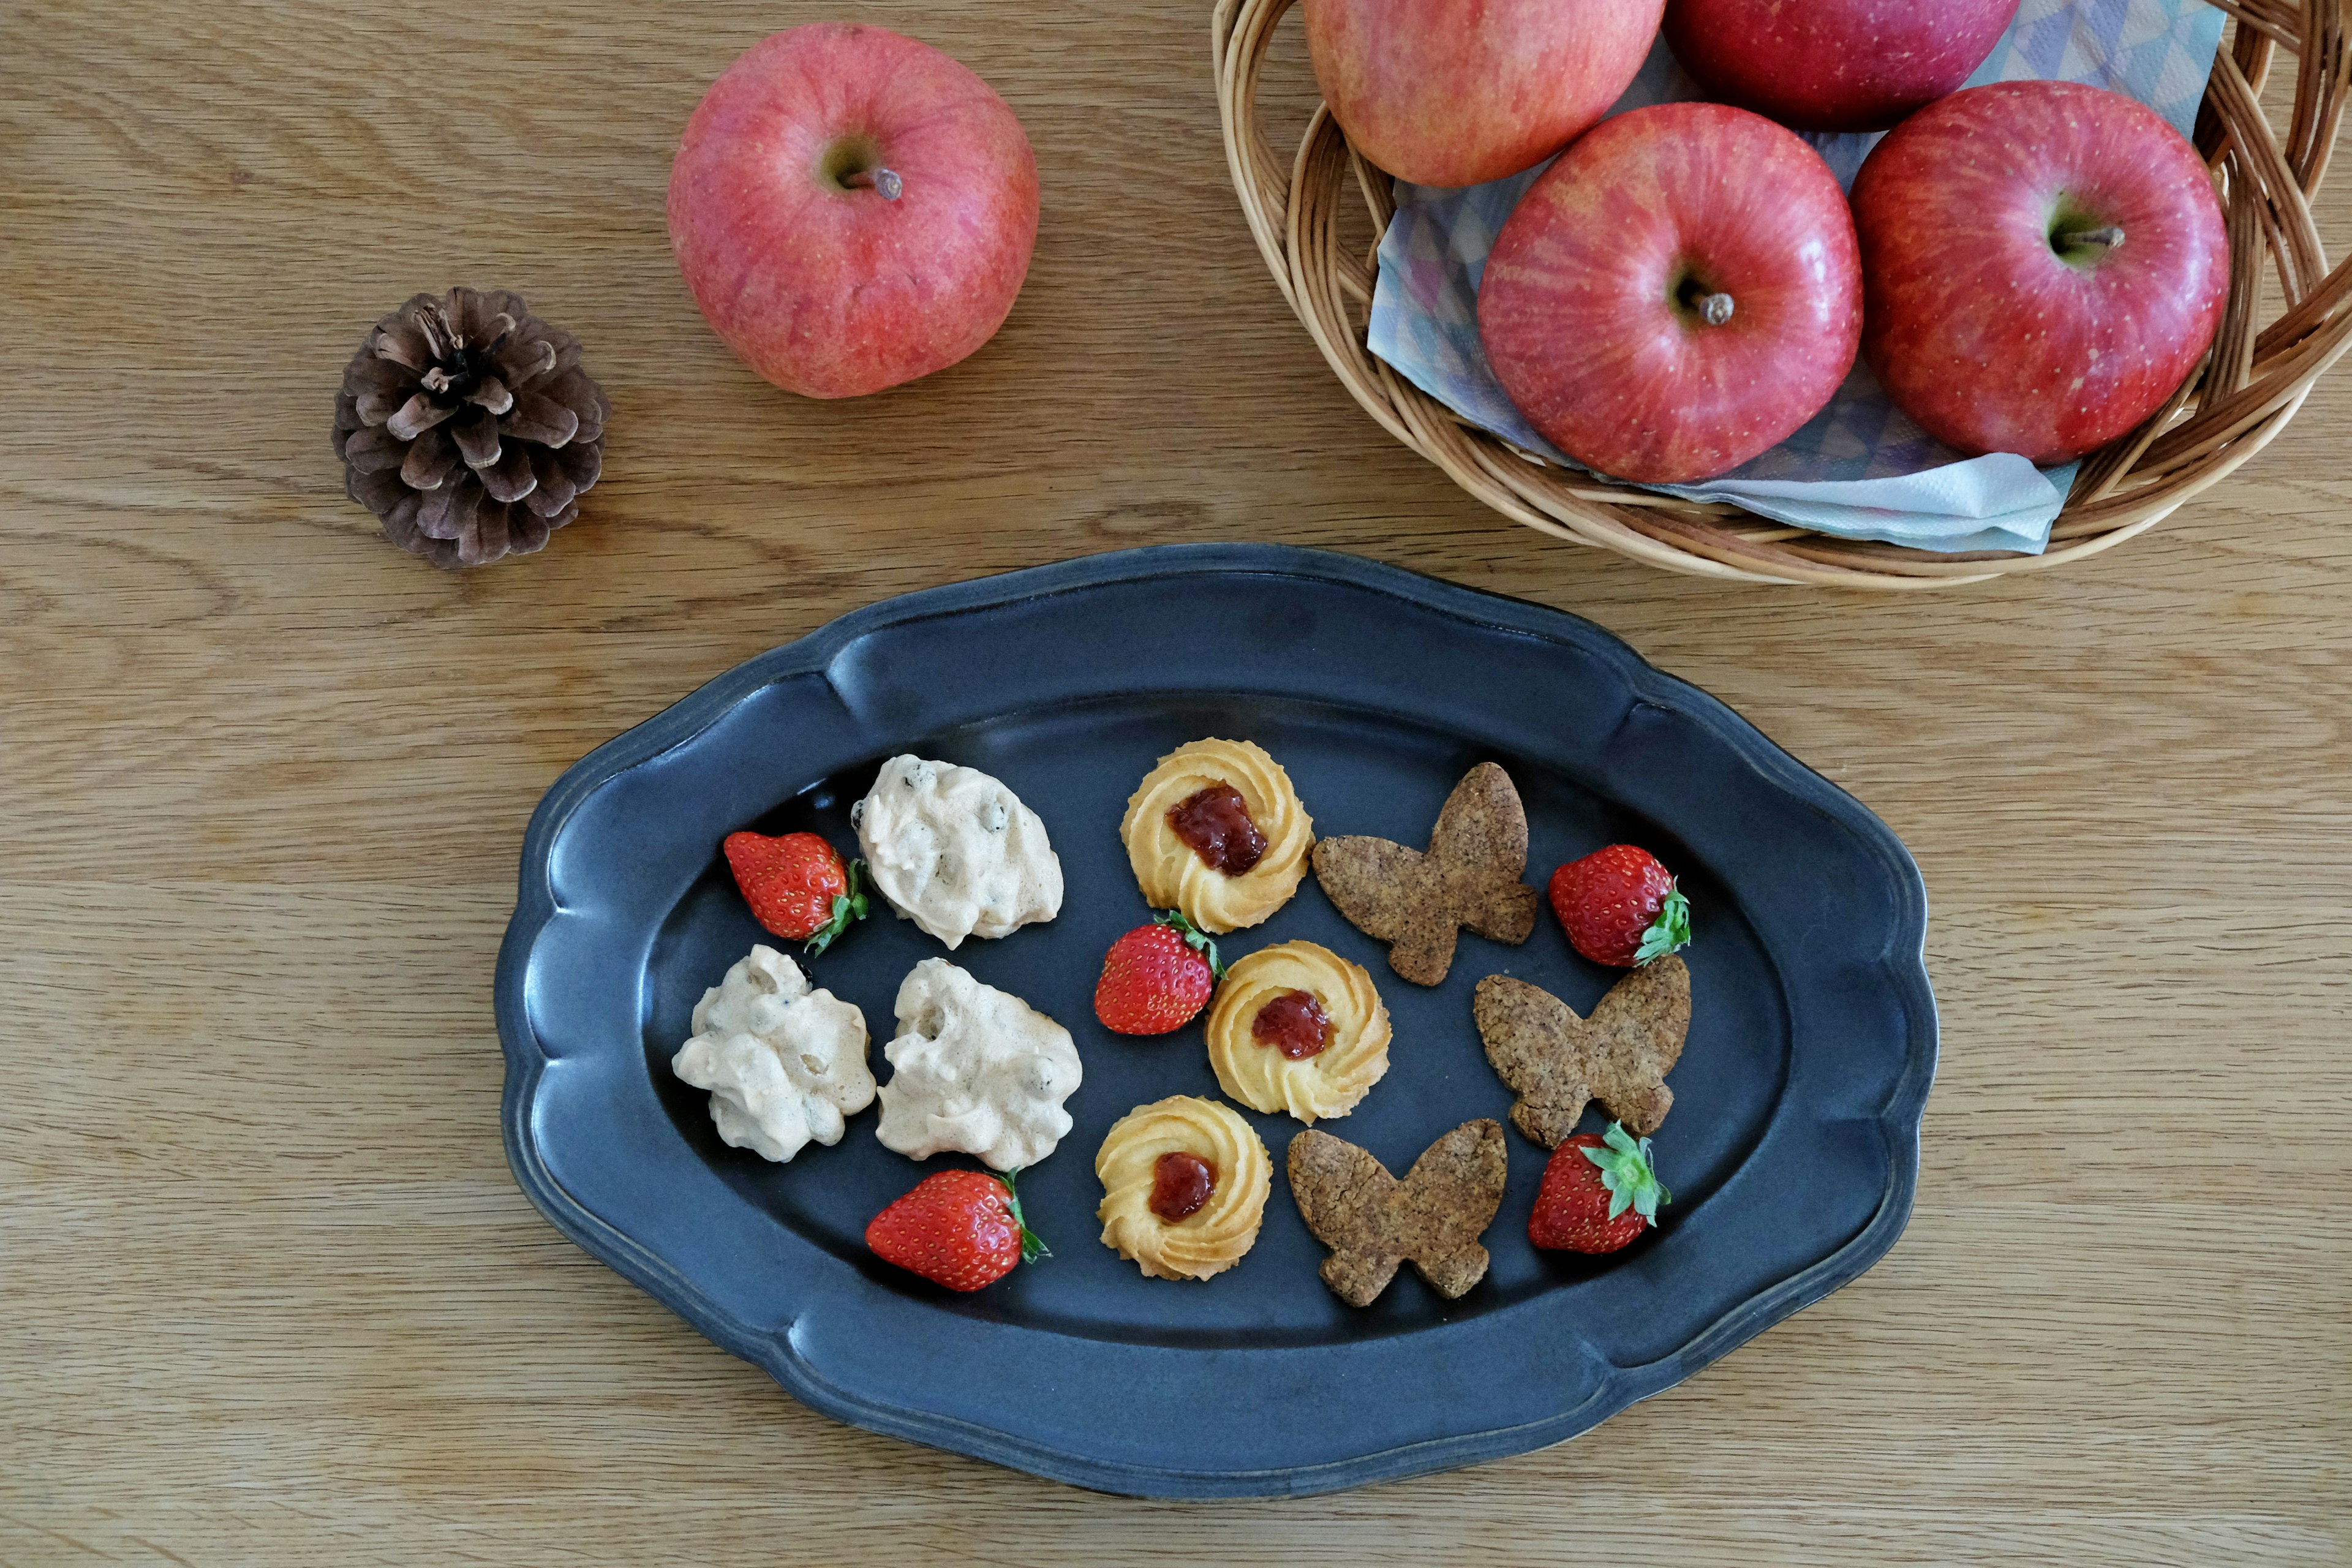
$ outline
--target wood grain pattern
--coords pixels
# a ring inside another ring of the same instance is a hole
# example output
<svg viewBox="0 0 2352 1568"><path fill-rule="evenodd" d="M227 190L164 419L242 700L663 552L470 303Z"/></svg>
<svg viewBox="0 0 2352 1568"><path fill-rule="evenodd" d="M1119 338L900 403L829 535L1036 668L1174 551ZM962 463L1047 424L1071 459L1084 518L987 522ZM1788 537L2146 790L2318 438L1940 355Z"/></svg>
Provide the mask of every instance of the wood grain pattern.
<svg viewBox="0 0 2352 1568"><path fill-rule="evenodd" d="M961 368L855 405L802 403L756 383L703 328L671 266L660 216L669 145L702 86L761 34L826 14L797 4L118 3L0 6L0 1563L2340 1563L2352 1560L2352 1177L2346 1173L2352 998L2352 377L2333 377L2244 476L2123 550L2065 571L1918 602L1705 584L1561 545L1488 515L1349 405L1267 282L1226 183L1198 0L862 6L962 58L1007 93L1037 143L1046 200L1035 269L1000 340ZM1267 539L1341 548L1585 614L1728 700L1885 816L1921 859L1946 1045L1911 1230L1864 1279L1585 1439L1503 1464L1305 1503L1177 1507L1108 1500L851 1431L805 1411L556 1236L516 1192L499 1154L490 977L527 814L562 766L738 660L883 595L1151 540ZM615 404L604 480L544 555L454 578L394 552L341 495L326 439L337 374L367 322L414 290L459 280L513 288L582 337ZM2352 181L2320 200L2332 250L2352 244Z"/></svg>

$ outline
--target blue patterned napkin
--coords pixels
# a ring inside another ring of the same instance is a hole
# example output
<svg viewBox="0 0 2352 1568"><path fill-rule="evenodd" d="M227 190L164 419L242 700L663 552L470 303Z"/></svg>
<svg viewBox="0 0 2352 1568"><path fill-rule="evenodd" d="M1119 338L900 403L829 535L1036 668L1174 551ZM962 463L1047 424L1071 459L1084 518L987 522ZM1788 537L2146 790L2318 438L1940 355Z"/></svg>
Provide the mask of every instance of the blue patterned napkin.
<svg viewBox="0 0 2352 1568"><path fill-rule="evenodd" d="M2074 475L2074 463L2039 471L2023 458L2001 453L1968 459L1935 440L1893 406L1867 368L1860 364L1822 413L1780 445L1709 484L1649 487L1690 499L1731 500L1759 514L1827 533L1945 552L2006 550L2041 553ZM1486 364L1477 335L1475 296L1491 243L1540 168L1484 185L1453 190L1395 183L1398 211L1383 237L1368 343L1374 353L1470 423L1565 463L1513 407ZM2023 0L2015 21L1970 82L2052 78L2106 87L2146 101L2189 135L2217 51L2225 16L2201 0ZM1612 112L1702 95L1660 42ZM1851 182L1877 133L1809 135L1843 184Z"/></svg>

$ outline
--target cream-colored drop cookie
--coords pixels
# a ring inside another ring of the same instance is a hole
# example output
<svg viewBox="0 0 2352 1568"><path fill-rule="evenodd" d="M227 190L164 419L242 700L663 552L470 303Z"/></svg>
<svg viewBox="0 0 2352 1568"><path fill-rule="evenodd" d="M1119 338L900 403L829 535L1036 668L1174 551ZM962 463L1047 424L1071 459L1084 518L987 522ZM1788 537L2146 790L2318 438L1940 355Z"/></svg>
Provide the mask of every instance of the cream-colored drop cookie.
<svg viewBox="0 0 2352 1568"><path fill-rule="evenodd" d="M1082 1082L1082 1063L1068 1032L1018 997L985 984L945 959L920 961L903 980L894 1005L899 1033L883 1049L895 1075L876 1091L882 1106L876 1134L884 1145L916 1161L947 1151L969 1152L1000 1172L1028 1167L1049 1156L1074 1123L1062 1104Z"/></svg>
<svg viewBox="0 0 2352 1568"><path fill-rule="evenodd" d="M1391 1020L1367 971L1316 942L1297 940L1250 953L1229 967L1204 1028L1209 1058L1225 1095L1261 1112L1286 1112L1304 1122L1346 1116L1388 1070ZM1292 1056L1319 1032L1322 1048L1303 1056Z"/></svg>
<svg viewBox="0 0 2352 1568"><path fill-rule="evenodd" d="M1147 1278L1205 1279L1230 1268L1248 1251L1257 1237L1270 1190L1270 1160L1265 1146L1246 1121L1228 1107L1202 1098L1175 1096L1135 1109L1112 1126L1098 1152L1095 1167L1107 1193L1098 1209L1103 1243L1136 1263ZM1207 1168L1207 1190L1203 1200L1201 1165ZM1163 1181L1162 1159L1171 1163Z"/></svg>
<svg viewBox="0 0 2352 1568"><path fill-rule="evenodd" d="M1130 797L1120 833L1145 898L1156 908L1175 908L1200 930L1219 934L1262 922L1293 897L1307 868L1314 826L1283 767L1254 742L1205 738L1162 757ZM1208 856L1181 835L1173 817L1181 810L1213 844ZM1245 817L1230 810L1235 794Z"/></svg>
<svg viewBox="0 0 2352 1568"><path fill-rule="evenodd" d="M866 1065L867 1032L860 1009L824 990L813 990L792 959L762 943L728 970L720 984L708 989L691 1015L692 1036L672 1058L672 1069L683 1082L710 1091L709 1112L724 1142L751 1149L771 1161L790 1162L810 1141L831 1146L843 1137L845 1115L862 1110L876 1096L876 1083Z"/></svg>
<svg viewBox="0 0 2352 1568"><path fill-rule="evenodd" d="M1058 912L1064 891L1063 873L1042 820L1002 782L976 769L902 754L882 763L872 789L850 813L874 887L897 913L955 951L967 936L999 939L1025 924L1052 921Z"/></svg>

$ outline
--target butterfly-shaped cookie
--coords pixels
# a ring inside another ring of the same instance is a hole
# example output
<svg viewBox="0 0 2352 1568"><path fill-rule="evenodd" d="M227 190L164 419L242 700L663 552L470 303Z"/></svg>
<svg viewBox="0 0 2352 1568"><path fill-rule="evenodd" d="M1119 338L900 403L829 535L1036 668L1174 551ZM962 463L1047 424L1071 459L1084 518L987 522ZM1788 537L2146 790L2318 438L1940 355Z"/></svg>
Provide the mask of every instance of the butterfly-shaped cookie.
<svg viewBox="0 0 2352 1568"><path fill-rule="evenodd" d="M1663 1079L1675 1067L1686 1039L1691 1013L1689 973L1682 959L1669 954L1635 970L1615 984L1586 1019L1536 985L1496 974L1483 979L1475 989L1474 1016L1490 1062L1518 1098L1510 1113L1515 1125L1537 1142L1554 1148L1573 1131L1588 1102L1596 1098L1630 1132L1644 1136L1657 1130L1675 1100Z"/></svg>
<svg viewBox="0 0 2352 1568"><path fill-rule="evenodd" d="M1425 853L1380 837L1330 837L1316 844L1311 859L1319 884L1339 911L1365 933L1391 943L1390 962L1396 973L1418 984L1434 985L1444 980L1462 925L1499 942L1522 944L1533 931L1538 904L1538 890L1519 880L1526 866L1529 837L1524 807L1506 771L1491 762L1476 766L1458 783L1443 807Z"/></svg>
<svg viewBox="0 0 2352 1568"><path fill-rule="evenodd" d="M1293 1196L1310 1230L1331 1252L1319 1271L1328 1287L1350 1306L1366 1307L1381 1294L1403 1261L1410 1260L1429 1284L1447 1299L1459 1298L1485 1276L1490 1257L1477 1238L1493 1220L1507 1184L1507 1152L1500 1123L1484 1118L1456 1127L1425 1150L1401 1183L1366 1150L1318 1131L1304 1131L1292 1139L1286 1159Z"/></svg>

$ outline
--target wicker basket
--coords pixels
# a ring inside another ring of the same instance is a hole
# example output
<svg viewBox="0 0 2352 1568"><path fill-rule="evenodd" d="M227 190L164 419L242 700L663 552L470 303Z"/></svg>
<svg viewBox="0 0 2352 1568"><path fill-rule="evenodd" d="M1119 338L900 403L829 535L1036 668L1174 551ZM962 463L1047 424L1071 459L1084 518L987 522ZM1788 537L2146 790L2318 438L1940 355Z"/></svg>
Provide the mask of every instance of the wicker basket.
<svg viewBox="0 0 2352 1568"><path fill-rule="evenodd" d="M1221 119L1233 178L1255 240L1280 289L1349 392L1393 436L1439 466L1474 496L1505 515L1570 542L1603 546L1671 570L1734 580L1894 589L1941 587L2056 565L2120 544L2234 470L2285 427L2316 379L2352 342L2352 266L2329 272L2307 203L2324 175L2347 98L2348 0L2210 0L2235 21L2207 88L2195 141L2221 173L2232 269L2228 304L2210 358L2146 425L2084 460L2044 554L1938 554L1832 537L1766 521L1725 504L1693 502L1609 482L1555 464L1466 424L1369 353L1365 331L1376 268L1372 250L1351 251L1339 236L1349 187L1363 201L1376 237L1393 213L1390 179L1356 154L1325 106L1318 105L1294 161L1279 162L1257 121L1258 85L1276 27L1294 0L1218 0L1213 27ZM2294 110L2283 139L2262 115L2257 98L2280 47L2295 57ZM2274 319L2258 326L2265 249L2274 264L2280 296Z"/></svg>

